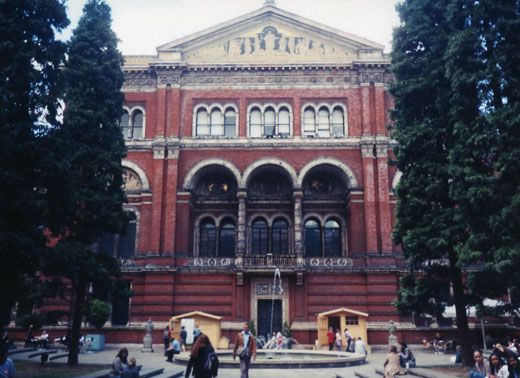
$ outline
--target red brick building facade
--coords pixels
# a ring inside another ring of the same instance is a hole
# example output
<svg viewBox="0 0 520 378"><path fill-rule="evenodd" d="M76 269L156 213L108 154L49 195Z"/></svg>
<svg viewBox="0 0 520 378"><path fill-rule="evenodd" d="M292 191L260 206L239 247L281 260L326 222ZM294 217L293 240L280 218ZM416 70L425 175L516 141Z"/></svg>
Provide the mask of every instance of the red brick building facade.
<svg viewBox="0 0 520 378"><path fill-rule="evenodd" d="M171 316L198 310L221 316L223 333L230 336L245 321L254 320L258 330L267 330L265 315L274 304L275 327L288 321L297 340L313 344L317 331L316 314L343 306L368 313L369 343L385 343L388 320L401 321L393 304L404 259L391 240L395 199L393 189L399 177L389 163L394 143L387 130L392 102L387 86L391 77L388 58L380 45L308 20L268 4L257 11L159 47L157 56L127 56L125 66L125 115L121 123L127 140L128 156L124 161L128 208L137 215L127 234L106 241L123 260L126 278L135 292L128 309L129 324L149 319L165 323ZM283 290L273 290L274 268L280 268Z"/></svg>

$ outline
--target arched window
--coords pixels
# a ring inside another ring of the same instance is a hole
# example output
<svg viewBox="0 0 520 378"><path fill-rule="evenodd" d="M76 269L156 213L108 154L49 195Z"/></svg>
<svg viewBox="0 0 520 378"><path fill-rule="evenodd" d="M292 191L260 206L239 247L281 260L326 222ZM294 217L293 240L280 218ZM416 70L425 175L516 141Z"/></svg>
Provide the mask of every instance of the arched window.
<svg viewBox="0 0 520 378"><path fill-rule="evenodd" d="M288 137L290 134L290 114L288 109L284 107L280 109L278 116L278 134L282 137Z"/></svg>
<svg viewBox="0 0 520 378"><path fill-rule="evenodd" d="M142 139L143 133L144 116L142 111L138 109L139 110L134 110L132 114L132 133L131 138L136 139Z"/></svg>
<svg viewBox="0 0 520 378"><path fill-rule="evenodd" d="M327 108L323 107L319 109L318 114L318 133L319 137L330 137L329 112Z"/></svg>
<svg viewBox="0 0 520 378"><path fill-rule="evenodd" d="M222 223L220 227L219 244L219 257L235 257L235 225L231 220L227 220Z"/></svg>
<svg viewBox="0 0 520 378"><path fill-rule="evenodd" d="M231 108L230 108L225 111L224 124L224 136L228 138L232 138L236 136L236 125L237 119L235 110Z"/></svg>
<svg viewBox="0 0 520 378"><path fill-rule="evenodd" d="M216 227L212 219L206 219L201 222L200 227L200 233L199 256L202 257L215 257L216 251L216 239L217 233Z"/></svg>
<svg viewBox="0 0 520 378"><path fill-rule="evenodd" d="M331 131L332 135L336 137L340 137L345 135L344 124L344 118L343 109L339 107L335 107L333 111L332 116L331 127Z"/></svg>
<svg viewBox="0 0 520 378"><path fill-rule="evenodd" d="M125 110L120 120L120 125L122 133L124 138L127 139L131 138L130 119L128 112Z"/></svg>
<svg viewBox="0 0 520 378"><path fill-rule="evenodd" d="M209 136L210 134L210 124L208 112L204 109L200 109L197 111L196 120L196 135L199 136Z"/></svg>
<svg viewBox="0 0 520 378"><path fill-rule="evenodd" d="M324 232L324 236L325 246L324 253L325 257L341 257L342 253L341 227L340 227L339 223L334 220L329 220L325 223Z"/></svg>
<svg viewBox="0 0 520 378"><path fill-rule="evenodd" d="M316 131L316 123L315 114L314 110L310 107L307 107L304 113L304 134L308 136L314 136L314 135Z"/></svg>
<svg viewBox="0 0 520 378"><path fill-rule="evenodd" d="M252 254L259 255L263 255L269 253L269 243L268 226L267 222L263 219L258 219L253 222L252 227Z"/></svg>
<svg viewBox="0 0 520 378"><path fill-rule="evenodd" d="M282 218L277 218L273 223L271 232L272 236L272 244L271 253L281 255L285 255L289 253L289 241L288 224L286 220Z"/></svg>
<svg viewBox="0 0 520 378"><path fill-rule="evenodd" d="M275 112L273 108L269 108L265 111L264 116L264 136L269 137L271 137L275 135L276 118Z"/></svg>
<svg viewBox="0 0 520 378"><path fill-rule="evenodd" d="M218 109L213 109L211 113L211 136L223 136L224 134L224 122L222 112Z"/></svg>
<svg viewBox="0 0 520 378"><path fill-rule="evenodd" d="M321 257L322 253L321 230L320 225L317 220L310 219L305 222L304 227L305 251L306 257Z"/></svg>
<svg viewBox="0 0 520 378"><path fill-rule="evenodd" d="M250 136L254 138L257 137L261 137L262 135L262 116L259 108L253 108L250 113Z"/></svg>

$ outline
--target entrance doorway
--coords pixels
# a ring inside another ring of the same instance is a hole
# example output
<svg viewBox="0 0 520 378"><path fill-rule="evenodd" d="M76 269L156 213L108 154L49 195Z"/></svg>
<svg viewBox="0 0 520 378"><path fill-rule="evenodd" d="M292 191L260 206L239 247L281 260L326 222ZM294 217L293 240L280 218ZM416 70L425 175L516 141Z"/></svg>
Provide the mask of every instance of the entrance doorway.
<svg viewBox="0 0 520 378"><path fill-rule="evenodd" d="M332 328L334 332L341 329L340 322L340 317L328 317L328 326Z"/></svg>
<svg viewBox="0 0 520 378"><path fill-rule="evenodd" d="M269 336L270 329L271 325L271 311L273 311L273 332L282 332L282 300L258 300L257 313L258 324L257 335ZM267 338L269 341L270 337Z"/></svg>

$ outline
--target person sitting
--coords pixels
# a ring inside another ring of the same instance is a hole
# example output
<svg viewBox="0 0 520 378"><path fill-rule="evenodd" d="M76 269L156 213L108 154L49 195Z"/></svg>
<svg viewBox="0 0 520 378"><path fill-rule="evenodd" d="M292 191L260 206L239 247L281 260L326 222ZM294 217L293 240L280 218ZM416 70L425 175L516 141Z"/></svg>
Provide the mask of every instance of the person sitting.
<svg viewBox="0 0 520 378"><path fill-rule="evenodd" d="M415 357L405 342L402 342L401 345L399 356L400 362L400 366L403 367L409 368L410 367L416 367L416 361Z"/></svg>
<svg viewBox="0 0 520 378"><path fill-rule="evenodd" d="M473 352L473 356L475 363L474 368L471 372L470 370L469 378L487 378L490 374L490 367L488 362L484 360L484 358L482 352L483 351L477 350Z"/></svg>
<svg viewBox="0 0 520 378"><path fill-rule="evenodd" d="M129 359L128 369L127 367L127 369L122 375L123 378L140 378L140 375L139 368L136 363L136 359L133 357Z"/></svg>
<svg viewBox="0 0 520 378"><path fill-rule="evenodd" d="M43 349L47 348L47 347L49 340L49 335L46 330L43 330L41 335L40 336L35 338L36 343Z"/></svg>
<svg viewBox="0 0 520 378"><path fill-rule="evenodd" d="M497 355L492 353L489 357L489 362L490 372L488 377L485 378L497 378L498 374L502 367L501 358Z"/></svg>
<svg viewBox="0 0 520 378"><path fill-rule="evenodd" d="M509 355L507 358L507 364L502 367L497 376L497 378L520 378L520 368L519 363L517 357L513 355Z"/></svg>
<svg viewBox="0 0 520 378"><path fill-rule="evenodd" d="M404 374L399 364L399 355L396 346L391 346L390 350L386 357L384 364L384 378L393 378L397 375Z"/></svg>
<svg viewBox="0 0 520 378"><path fill-rule="evenodd" d="M166 352L167 360L165 361L169 362L173 362L173 359L174 355L179 354L181 351L181 345L179 341L174 337L173 337L170 345Z"/></svg>
<svg viewBox="0 0 520 378"><path fill-rule="evenodd" d="M28 347L35 347L35 338L33 335L33 327L31 324L26 335L25 340L25 345L23 345L27 348Z"/></svg>
<svg viewBox="0 0 520 378"><path fill-rule="evenodd" d="M446 350L446 344L443 338L440 334L441 333L437 332L434 340L433 343L434 350L435 354L444 354Z"/></svg>
<svg viewBox="0 0 520 378"><path fill-rule="evenodd" d="M121 348L116 356L113 361L111 371L108 378L123 378L123 374L128 371L128 348Z"/></svg>

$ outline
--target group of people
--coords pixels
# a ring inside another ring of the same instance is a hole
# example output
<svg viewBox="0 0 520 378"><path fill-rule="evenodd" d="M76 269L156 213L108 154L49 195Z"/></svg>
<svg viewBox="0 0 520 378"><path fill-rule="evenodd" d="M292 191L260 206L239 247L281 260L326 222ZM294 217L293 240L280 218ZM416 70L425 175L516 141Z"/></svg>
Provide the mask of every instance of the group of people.
<svg viewBox="0 0 520 378"><path fill-rule="evenodd" d="M196 378L210 378L218 376L219 361L211 342L207 335L200 333L193 345L185 374L185 378L189 378L191 374ZM240 363L240 378L249 378L249 371L251 360L256 360L256 339L249 330L249 323L244 323L242 331L236 335L234 348L232 355L235 361L238 355Z"/></svg>
<svg viewBox="0 0 520 378"><path fill-rule="evenodd" d="M405 368L416 367L416 361L415 357L405 342L401 342L400 350L398 350L397 346L391 346L389 352L386 357L384 364L384 378L392 378L398 375L404 374L406 372L402 369Z"/></svg>
<svg viewBox="0 0 520 378"><path fill-rule="evenodd" d="M48 346L49 342L49 335L46 330L43 330L41 335L39 336L35 336L33 335L34 327L31 325L25 338L25 347L38 347L45 348Z"/></svg>
<svg viewBox="0 0 520 378"><path fill-rule="evenodd" d="M184 326L182 325L178 341L172 334L169 326L166 326L163 333L164 355L167 357L166 362L173 362L174 355L178 354L182 351L185 351L185 347L187 336L187 332Z"/></svg>
<svg viewBox="0 0 520 378"><path fill-rule="evenodd" d="M470 373L469 378L520 378L519 348L517 340L513 340L507 345L503 345L500 343L495 344L491 354L487 360L485 359L482 350L476 350L473 355L475 363L474 368Z"/></svg>
<svg viewBox="0 0 520 378"><path fill-rule="evenodd" d="M140 378L139 368L136 363L136 359L133 357L128 359L128 349L124 347L120 349L113 361L109 375L109 378Z"/></svg>
<svg viewBox="0 0 520 378"><path fill-rule="evenodd" d="M353 337L351 333L347 327L344 332L346 343L346 347L345 351L354 353L358 354L367 355L367 352L365 344L361 337ZM335 348L338 352L342 350L343 342L342 336L340 330L338 329L334 333L333 327L329 327L326 335L329 346L329 351L333 351Z"/></svg>

